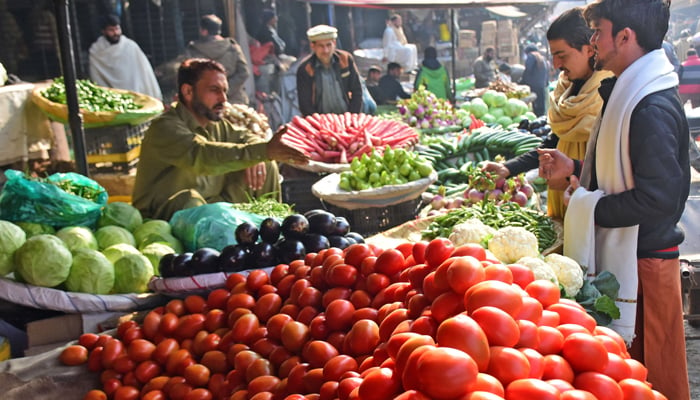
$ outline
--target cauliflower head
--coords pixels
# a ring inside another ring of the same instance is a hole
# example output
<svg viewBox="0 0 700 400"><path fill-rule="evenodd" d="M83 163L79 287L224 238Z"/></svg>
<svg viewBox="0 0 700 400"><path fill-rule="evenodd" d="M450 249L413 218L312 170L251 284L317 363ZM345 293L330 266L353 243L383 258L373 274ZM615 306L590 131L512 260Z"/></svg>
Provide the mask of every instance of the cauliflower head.
<svg viewBox="0 0 700 400"><path fill-rule="evenodd" d="M539 254L538 241L535 235L522 227L504 227L496 231L488 243L488 248L499 260L505 264L513 263L524 257L537 257Z"/></svg>
<svg viewBox="0 0 700 400"><path fill-rule="evenodd" d="M494 234L497 230L485 224L480 220L476 218L471 218L453 227L453 232L450 234L449 239L455 246L458 246L469 243L479 243L487 237Z"/></svg>
<svg viewBox="0 0 700 400"><path fill-rule="evenodd" d="M516 261L516 263L522 265L526 266L532 270L534 274L536 280L548 280L558 285L559 282L555 273L551 266L545 262L542 258L536 257L526 256Z"/></svg>
<svg viewBox="0 0 700 400"><path fill-rule="evenodd" d="M559 283L564 289L567 297L574 298L583 285L584 279L584 272L580 265L575 260L563 255L553 253L545 256L544 260L552 269L557 277Z"/></svg>

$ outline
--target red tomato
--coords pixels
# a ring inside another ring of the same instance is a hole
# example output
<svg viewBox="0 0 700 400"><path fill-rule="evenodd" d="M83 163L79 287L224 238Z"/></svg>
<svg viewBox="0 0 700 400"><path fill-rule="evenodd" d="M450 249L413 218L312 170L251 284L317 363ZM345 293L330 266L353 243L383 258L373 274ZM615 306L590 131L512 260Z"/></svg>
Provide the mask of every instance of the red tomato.
<svg viewBox="0 0 700 400"><path fill-rule="evenodd" d="M359 387L363 380L362 378L358 377L349 377L344 379L343 379L338 382L338 399L345 400L349 399L351 392Z"/></svg>
<svg viewBox="0 0 700 400"><path fill-rule="evenodd" d="M268 293L259 297L252 311L257 315L259 321L263 323L267 322L269 318L278 313L282 305L282 298L276 293Z"/></svg>
<svg viewBox="0 0 700 400"><path fill-rule="evenodd" d="M374 267L374 272L381 273L390 276L398 273L404 269L406 261L402 253L398 250L389 248L384 250L377 258Z"/></svg>
<svg viewBox="0 0 700 400"><path fill-rule="evenodd" d="M476 382L471 390L475 391L487 392L492 393L501 397L504 397L505 393L505 389L499 380L491 375L484 373L478 373Z"/></svg>
<svg viewBox="0 0 700 400"><path fill-rule="evenodd" d="M353 266L359 269L364 259L371 256L375 256L373 252L369 245L363 243L359 243L348 246L344 251L345 258L345 263Z"/></svg>
<svg viewBox="0 0 700 400"><path fill-rule="evenodd" d="M541 320L543 311L543 307L539 301L533 298L525 295L522 299L523 304L520 312L513 317L517 320L527 320L532 322L537 325Z"/></svg>
<svg viewBox="0 0 700 400"><path fill-rule="evenodd" d="M367 309L371 305L372 299L371 295L367 291L359 289L357 289L352 292L349 299L356 309L355 315L361 309ZM352 319L357 320L355 317Z"/></svg>
<svg viewBox="0 0 700 400"><path fill-rule="evenodd" d="M172 299L166 304L165 309L166 311L174 314L178 316L182 316L185 312L185 309L183 300L179 299ZM131 321L134 322L135 324L135 321Z"/></svg>
<svg viewBox="0 0 700 400"><path fill-rule="evenodd" d="M485 306L477 309L471 313L471 317L479 324L486 335L490 346L500 346L513 347L519 341L520 332L518 325L511 315L499 308L489 306Z"/></svg>
<svg viewBox="0 0 700 400"><path fill-rule="evenodd" d="M417 264L407 268L408 281L410 282L412 287L417 288L422 288L424 279L433 269L426 264Z"/></svg>
<svg viewBox="0 0 700 400"><path fill-rule="evenodd" d="M253 379L249 382L247 387L249 396L253 396L259 393L266 392L273 392L279 384L280 380L278 377L270 375L263 375L257 377Z"/></svg>
<svg viewBox="0 0 700 400"><path fill-rule="evenodd" d="M393 400L431 400L430 398L418 391L414 390L407 390L409 391L405 391L392 399Z"/></svg>
<svg viewBox="0 0 700 400"><path fill-rule="evenodd" d="M451 289L456 293L462 295L471 287L485 279L485 271L478 259L472 256L467 255L465 256L456 257L447 269L447 281Z"/></svg>
<svg viewBox="0 0 700 400"><path fill-rule="evenodd" d="M73 366L83 364L88 361L88 349L81 345L72 345L65 348L61 353L58 359L65 365Z"/></svg>
<svg viewBox="0 0 700 400"><path fill-rule="evenodd" d="M309 324L309 331L311 338L316 339L322 340L326 339L330 332L326 324L326 320L325 313L320 313L314 317Z"/></svg>
<svg viewBox="0 0 700 400"><path fill-rule="evenodd" d="M630 358L624 361L630 366L631 372L631 378L639 380L643 382L647 380L648 372L647 368L640 362L634 359Z"/></svg>
<svg viewBox="0 0 700 400"><path fill-rule="evenodd" d="M624 379L618 382L623 394L625 400L655 400L655 395L650 386L643 382L639 381L635 379Z"/></svg>
<svg viewBox="0 0 700 400"><path fill-rule="evenodd" d="M611 378L601 373L595 372L584 372L579 374L574 378L573 385L575 388L587 391L591 393L599 399L610 400L623 400L624 396L623 392L618 383Z"/></svg>
<svg viewBox="0 0 700 400"><path fill-rule="evenodd" d="M474 285L465 293L464 298L465 309L470 313L479 308L485 306L490 306L499 308L512 316L517 315L522 308L523 299L520 293L512 286L504 282L496 281L484 281Z"/></svg>
<svg viewBox="0 0 700 400"><path fill-rule="evenodd" d="M395 358L395 364L396 368L399 373L403 373L405 367L408 359L415 350L420 347L428 345L435 346L435 341L431 336L423 335L417 335L417 336L409 338L400 346ZM405 381L404 384L405 387Z"/></svg>
<svg viewBox="0 0 700 400"><path fill-rule="evenodd" d="M464 352L474 359L480 371L486 370L489 364L490 354L489 343L486 335L480 325L473 319L465 314L459 314L451 318L448 318L439 325L435 338L441 346L451 347L460 350Z"/></svg>
<svg viewBox="0 0 700 400"><path fill-rule="evenodd" d="M467 393L477 380L478 368L476 362L467 354L459 350L447 347L434 347L420 355L417 361L417 371L419 390L434 399L443 400L454 399Z"/></svg>
<svg viewBox="0 0 700 400"><path fill-rule="evenodd" d="M460 398L459 400L502 400L503 397L493 393L484 391L474 391Z"/></svg>
<svg viewBox="0 0 700 400"><path fill-rule="evenodd" d="M282 328L285 324L293 319L292 317L286 314L281 314L281 313L272 316L268 319L266 325L268 334L268 338L279 342L281 339L281 332Z"/></svg>
<svg viewBox="0 0 700 400"><path fill-rule="evenodd" d="M304 344L307 342L310 336L308 326L298 321L289 321L282 329L282 343L286 349L293 353L299 352Z"/></svg>
<svg viewBox="0 0 700 400"><path fill-rule="evenodd" d="M249 291L255 292L259 289L264 285L269 283L269 277L266 271L261 269L254 269L249 271L249 273L246 279L246 286Z"/></svg>
<svg viewBox="0 0 700 400"><path fill-rule="evenodd" d="M629 364L625 362L623 358L617 354L608 352L608 361L606 366L602 373L609 376L618 382L624 379L632 378L632 370Z"/></svg>
<svg viewBox="0 0 700 400"><path fill-rule="evenodd" d="M391 280L387 275L380 273L375 272L367 276L366 281L367 286L367 290L370 294L374 295L378 293L383 289L387 288L391 284Z"/></svg>
<svg viewBox="0 0 700 400"><path fill-rule="evenodd" d="M418 375L418 361L422 354L423 354L437 347L433 345L424 345L418 347L411 351L406 360L403 370L397 368L397 372L401 372L402 383L404 390L420 390Z"/></svg>
<svg viewBox="0 0 700 400"><path fill-rule="evenodd" d="M537 280L534 280L525 287L525 291L532 297L538 300L544 308L548 308L550 305L558 303L560 299L560 291L559 286L550 281L541 279Z"/></svg>
<svg viewBox="0 0 700 400"><path fill-rule="evenodd" d="M486 260L486 252L483 246L477 243L466 243L455 248L449 257L472 256L480 262Z"/></svg>
<svg viewBox="0 0 700 400"><path fill-rule="evenodd" d="M228 299L226 305L226 311L230 313L232 311L238 308L251 309L255 306L255 298L249 294L245 293L237 293L231 295Z"/></svg>
<svg viewBox="0 0 700 400"><path fill-rule="evenodd" d="M510 269L513 277L513 282L522 288L525 289L529 283L533 282L535 278L534 273L529 267L519 264L509 264L505 266Z"/></svg>
<svg viewBox="0 0 700 400"><path fill-rule="evenodd" d="M555 327L560 324L560 318L558 313L545 309L542 312L540 320L538 323L539 326L544 326Z"/></svg>
<svg viewBox="0 0 700 400"><path fill-rule="evenodd" d="M454 246L450 240L443 238L435 238L429 242L425 250L425 262L432 268L436 268L451 255L454 250Z"/></svg>
<svg viewBox="0 0 700 400"><path fill-rule="evenodd" d="M205 313L205 308L207 304L205 299L201 296L197 295L187 295L184 300L184 305L186 312L191 314L196 313Z"/></svg>
<svg viewBox="0 0 700 400"><path fill-rule="evenodd" d="M339 354L337 349L327 342L320 340L313 340L306 343L303 347L301 355L308 364L313 368L323 367L329 360Z"/></svg>
<svg viewBox="0 0 700 400"><path fill-rule="evenodd" d="M249 382L257 377L261 376L272 375L274 368L270 361L261 357L254 360L248 367L245 372L245 378L247 382Z"/></svg>
<svg viewBox="0 0 700 400"><path fill-rule="evenodd" d="M349 300L352 293L352 289L344 287L335 287L326 290L322 295L322 300L321 304L322 308L327 308L329 304L333 301L338 299Z"/></svg>
<svg viewBox="0 0 700 400"><path fill-rule="evenodd" d="M326 325L330 331L347 331L350 326L351 326L353 314L356 310L354 306L350 301L342 299L337 299L330 302L327 307L325 312L326 314Z"/></svg>
<svg viewBox="0 0 700 400"><path fill-rule="evenodd" d="M565 324L561 324L556 327L562 333L565 338L569 336L570 334L575 333L579 333L590 334L590 332L584 327L577 324L567 323Z"/></svg>
<svg viewBox="0 0 700 400"><path fill-rule="evenodd" d="M380 329L375 321L367 319L357 321L353 324L345 339L345 343L348 350L350 355L358 356L362 355L371 354L380 343Z"/></svg>
<svg viewBox="0 0 700 400"><path fill-rule="evenodd" d="M412 253L414 260L417 264L421 264L425 263L425 252L429 242L420 240L422 241L415 242L412 249Z"/></svg>
<svg viewBox="0 0 700 400"><path fill-rule="evenodd" d="M463 295L461 295L451 291L447 291L436 298L432 303L431 307L432 317L439 323L450 317L454 316L464 311Z"/></svg>
<svg viewBox="0 0 700 400"><path fill-rule="evenodd" d="M357 361L351 356L343 354L338 354L327 361L323 367L323 378L327 381L339 381L342 375L349 371L357 371L358 367Z"/></svg>
<svg viewBox="0 0 700 400"><path fill-rule="evenodd" d="M213 374L224 374L228 371L229 367L226 354L221 351L215 350L204 353L200 361L203 365L207 367Z"/></svg>
<svg viewBox="0 0 700 400"><path fill-rule="evenodd" d="M232 337L236 342L250 344L255 331L261 326L258 317L252 313L248 313L239 317L233 324L231 331Z"/></svg>
<svg viewBox="0 0 700 400"><path fill-rule="evenodd" d="M521 352L513 348L500 346L492 346L490 349L490 358L488 367L486 372L497 378L506 388L512 382L519 379L524 379L528 377L530 372L530 366L527 357Z"/></svg>
<svg viewBox="0 0 700 400"><path fill-rule="evenodd" d="M138 399L140 394L139 390L135 387L131 386L121 386L115 390L113 394L113 400L134 400Z"/></svg>
<svg viewBox="0 0 700 400"><path fill-rule="evenodd" d="M228 276L227 275L225 286L226 284L226 287L229 291L234 288L237 284L245 282L246 278L245 276L239 273L235 273Z"/></svg>
<svg viewBox="0 0 700 400"><path fill-rule="evenodd" d="M564 338L563 334L556 328L549 326L539 326L538 331L539 343L536 349L543 355L554 354L558 354L562 349Z"/></svg>
<svg viewBox="0 0 700 400"><path fill-rule="evenodd" d="M564 358L557 354L549 354L544 356L543 361L543 369L542 380L548 380L557 379L572 383L575 375L573 370L568 361Z"/></svg>
<svg viewBox="0 0 700 400"><path fill-rule="evenodd" d="M571 323L580 325L586 328L592 334L597 324L594 318L590 315L582 308L567 304L561 303L556 303L545 308L549 311L553 311L559 314L559 324L567 324Z"/></svg>
<svg viewBox="0 0 700 400"><path fill-rule="evenodd" d="M379 336L381 342L386 342L400 323L408 319L408 310L404 308L398 308L390 313L380 322L379 327Z"/></svg>
<svg viewBox="0 0 700 400"><path fill-rule="evenodd" d="M521 319L516 321L520 332L519 339L515 347L518 348L522 348L523 347L536 349L539 345L539 333L537 325L533 322L525 319Z"/></svg>
<svg viewBox="0 0 700 400"><path fill-rule="evenodd" d="M560 400L560 393L557 388L541 380L532 378L514 380L506 387L505 396L508 400L530 400L534 399L543 400Z"/></svg>
<svg viewBox="0 0 700 400"><path fill-rule="evenodd" d="M194 387L203 387L207 385L211 374L210 370L205 366L201 364L193 364L186 367L183 375L188 383Z"/></svg>
<svg viewBox="0 0 700 400"><path fill-rule="evenodd" d="M90 390L83 398L83 400L107 400L107 394L101 390L95 390Z"/></svg>
<svg viewBox="0 0 700 400"><path fill-rule="evenodd" d="M561 395L560 400L599 400L593 394L587 391L576 389L570 389L572 390L563 391Z"/></svg>
<svg viewBox="0 0 700 400"><path fill-rule="evenodd" d="M303 376L302 380L306 393L318 393L323 383L323 373L322 368L312 368Z"/></svg>
<svg viewBox="0 0 700 400"><path fill-rule="evenodd" d="M122 342L118 339L112 339L106 343L101 353L101 359L102 367L106 369L110 369L117 357L125 352L124 346Z"/></svg>
<svg viewBox="0 0 700 400"><path fill-rule="evenodd" d="M392 398L399 392L400 386L400 380L396 371L390 368L378 368L364 376L362 383L359 386L358 394L362 400L384 400Z"/></svg>
<svg viewBox="0 0 700 400"><path fill-rule="evenodd" d="M608 353L603 344L592 335L588 333L573 333L564 339L561 354L569 363L576 372L584 372L588 371L603 372L608 364Z"/></svg>
<svg viewBox="0 0 700 400"><path fill-rule="evenodd" d="M530 371L529 378L542 379L544 368L544 357L540 353L535 350L531 348L518 348L518 350L522 352L528 360L530 365Z"/></svg>
<svg viewBox="0 0 700 400"><path fill-rule="evenodd" d="M342 264L337 264L330 267L329 268L326 274L326 281L330 286L352 287L357 280L358 276L358 272L357 268L351 265L340 263Z"/></svg>
<svg viewBox="0 0 700 400"><path fill-rule="evenodd" d="M168 374L173 375L182 375L187 367L195 363L190 352L185 349L180 349L175 351L169 355L165 365L165 369Z"/></svg>
<svg viewBox="0 0 700 400"><path fill-rule="evenodd" d="M96 346L100 336L96 334L92 333L84 333L79 336L78 344L84 347L88 350L92 350ZM148 318L148 315L153 314L159 315L152 311L147 314L146 319ZM157 325L156 328L157 331Z"/></svg>

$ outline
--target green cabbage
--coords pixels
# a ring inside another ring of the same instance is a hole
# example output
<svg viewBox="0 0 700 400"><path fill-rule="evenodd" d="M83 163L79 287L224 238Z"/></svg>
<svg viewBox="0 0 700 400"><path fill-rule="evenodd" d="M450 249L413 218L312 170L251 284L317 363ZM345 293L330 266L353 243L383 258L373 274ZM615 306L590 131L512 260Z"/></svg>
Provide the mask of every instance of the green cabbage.
<svg viewBox="0 0 700 400"><path fill-rule="evenodd" d="M138 248L141 250L147 246L153 243L162 243L167 245L175 250L175 252L180 253L184 252L183 246L181 242L171 234L167 233L151 233L143 239L138 244Z"/></svg>
<svg viewBox="0 0 700 400"><path fill-rule="evenodd" d="M116 244L123 243L129 244L135 247L136 245L133 235L126 229L122 227L114 225L110 225L99 228L95 233L99 250L107 249L106 248Z"/></svg>
<svg viewBox="0 0 700 400"><path fill-rule="evenodd" d="M168 222L164 220L154 219L153 220L149 220L140 225L133 230L133 234L137 243L141 243L148 235L153 234L171 234L171 228Z"/></svg>
<svg viewBox="0 0 700 400"><path fill-rule="evenodd" d="M154 275L160 275L159 271L159 267L160 259L167 254L178 253L166 243L159 242L155 242L150 244L146 246L141 250L141 254L142 254L148 258L152 265L154 270Z"/></svg>
<svg viewBox="0 0 700 400"><path fill-rule="evenodd" d="M71 252L60 238L47 234L42 234L29 238L15 253L16 271L20 276L23 281L36 286L53 287L57 286L65 281L69 275L72 262Z"/></svg>
<svg viewBox="0 0 700 400"><path fill-rule="evenodd" d="M10 222L0 220L0 276L4 276L14 271L14 259L13 259L15 251L21 247L26 242L26 234L20 227Z"/></svg>
<svg viewBox="0 0 700 400"><path fill-rule="evenodd" d="M69 250L73 252L81 248L85 248L94 250L98 250L98 243L92 231L88 228L80 226L75 226L73 227L66 227L59 230L55 235L64 241Z"/></svg>
<svg viewBox="0 0 700 400"><path fill-rule="evenodd" d="M27 222L23 221L21 222L15 222L15 224L21 228L26 234L27 238L41 234L55 234L56 230L51 226L43 224L32 222Z"/></svg>
<svg viewBox="0 0 700 400"><path fill-rule="evenodd" d="M122 227L131 232L143 223L142 217L138 209L125 202L113 202L104 206L102 213L97 223L97 227L99 228L113 225Z"/></svg>
<svg viewBox="0 0 700 400"><path fill-rule="evenodd" d="M128 254L140 254L139 250L130 244L123 243L119 243L111 246L101 251L109 261L113 264L120 258Z"/></svg>
<svg viewBox="0 0 700 400"><path fill-rule="evenodd" d="M65 283L66 288L70 291L75 292L81 292L95 294L108 294L114 285L115 279L115 273L113 264L101 253L93 249L85 248L78 248L73 253L73 260L69 275Z"/></svg>
<svg viewBox="0 0 700 400"><path fill-rule="evenodd" d="M141 254L128 254L118 259L114 265L115 275L115 280L113 290L114 293L142 293L148 290L147 285L154 273L151 263L147 257Z"/></svg>

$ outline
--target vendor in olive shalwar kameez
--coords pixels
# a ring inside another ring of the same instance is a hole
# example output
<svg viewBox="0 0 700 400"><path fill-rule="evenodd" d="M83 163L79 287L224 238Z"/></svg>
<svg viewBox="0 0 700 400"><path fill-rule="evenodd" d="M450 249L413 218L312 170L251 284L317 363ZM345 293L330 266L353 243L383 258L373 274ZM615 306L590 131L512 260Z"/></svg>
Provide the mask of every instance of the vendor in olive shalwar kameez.
<svg viewBox="0 0 700 400"><path fill-rule="evenodd" d="M279 129L267 143L251 132L237 129L223 118L228 82L224 67L216 61L205 59L190 59L184 61L178 71L179 102L171 109L155 120L146 132L142 143L133 196L133 205L141 211L144 217L169 219L175 211L214 202L246 202L250 199L271 192L281 193L280 181L277 166L273 160L303 164L308 161L308 157L303 153L282 143L280 139L286 128Z"/></svg>

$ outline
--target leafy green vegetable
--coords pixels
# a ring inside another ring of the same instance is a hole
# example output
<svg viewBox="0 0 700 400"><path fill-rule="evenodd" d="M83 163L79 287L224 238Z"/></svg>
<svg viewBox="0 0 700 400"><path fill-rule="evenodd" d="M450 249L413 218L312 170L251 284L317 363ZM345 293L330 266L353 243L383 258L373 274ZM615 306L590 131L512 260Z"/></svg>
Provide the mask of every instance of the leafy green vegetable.
<svg viewBox="0 0 700 400"><path fill-rule="evenodd" d="M98 250L98 244L96 239L91 230L85 227L77 226L72 227L66 227L59 230L55 235L63 241L71 252L73 252L81 248L86 248L94 250Z"/></svg>
<svg viewBox="0 0 700 400"><path fill-rule="evenodd" d="M73 260L69 275L65 282L65 286L69 291L96 294L108 294L111 290L114 284L115 278L115 272L113 264L101 253L93 249L85 248L78 248L73 253Z"/></svg>
<svg viewBox="0 0 700 400"><path fill-rule="evenodd" d="M249 197L248 202L244 203L233 203L232 207L239 210L264 216L276 217L282 219L289 215L294 214L294 210L292 206L288 204L279 202L277 199L277 192L271 192L263 195L258 198Z"/></svg>
<svg viewBox="0 0 700 400"><path fill-rule="evenodd" d="M98 228L111 225L123 227L130 232L132 232L143 223L143 220L139 210L128 203L122 202L113 202L104 206L102 213L97 223Z"/></svg>
<svg viewBox="0 0 700 400"><path fill-rule="evenodd" d="M47 234L41 234L33 237L27 240L15 253L16 271L20 276L22 280L33 285L47 287L53 287L57 286L65 281L69 275L72 262L72 256L70 251L61 239L55 236Z"/></svg>
<svg viewBox="0 0 700 400"><path fill-rule="evenodd" d="M108 247L101 251L113 265L117 260L124 256L128 254L140 254L139 250L131 244L124 243L120 243Z"/></svg>
<svg viewBox="0 0 700 400"><path fill-rule="evenodd" d="M112 111L123 112L129 110L133 110L142 108L142 106L134 102L134 96L130 94L119 93L109 89L98 86L89 80L78 79L76 83L80 108L90 111ZM67 104L65 85L63 76L54 79L53 84L41 92L42 96L56 103Z"/></svg>
<svg viewBox="0 0 700 400"><path fill-rule="evenodd" d="M612 320L620 318L620 311L614 301L618 296L619 289L620 285L615 276L608 271L603 271L591 280L584 280L583 286L576 296L576 301L583 306L589 314L595 318L598 325L604 326L609 325Z"/></svg>
<svg viewBox="0 0 700 400"><path fill-rule="evenodd" d="M14 222L19 227L26 233L27 239L33 236L41 234L55 234L56 230L51 226L43 224L25 221L20 222Z"/></svg>
<svg viewBox="0 0 700 400"><path fill-rule="evenodd" d="M6 221L0 221L0 276L4 276L14 271L14 253L26 242L26 234L21 228L10 222Z"/></svg>
<svg viewBox="0 0 700 400"><path fill-rule="evenodd" d="M132 232L134 236L136 243L140 243L149 235L154 233L159 234L171 234L172 232L171 228L168 221L157 219L153 219L144 222L133 230Z"/></svg>
<svg viewBox="0 0 700 400"><path fill-rule="evenodd" d="M113 290L114 293L142 293L147 291L147 285L149 281L154 274L154 271L151 263L147 257L141 254L127 254L116 261L114 265L115 279Z"/></svg>
<svg viewBox="0 0 700 400"><path fill-rule="evenodd" d="M166 243L159 242L155 242L148 245L144 247L141 251L142 254L148 258L152 265L154 270L154 275L160 275L159 268L160 259L167 254L178 253Z"/></svg>
<svg viewBox="0 0 700 400"><path fill-rule="evenodd" d="M122 227L114 225L108 225L100 228L94 233L98 244L98 248L102 250L119 243L125 243L135 247L136 244L133 235L126 229Z"/></svg>

